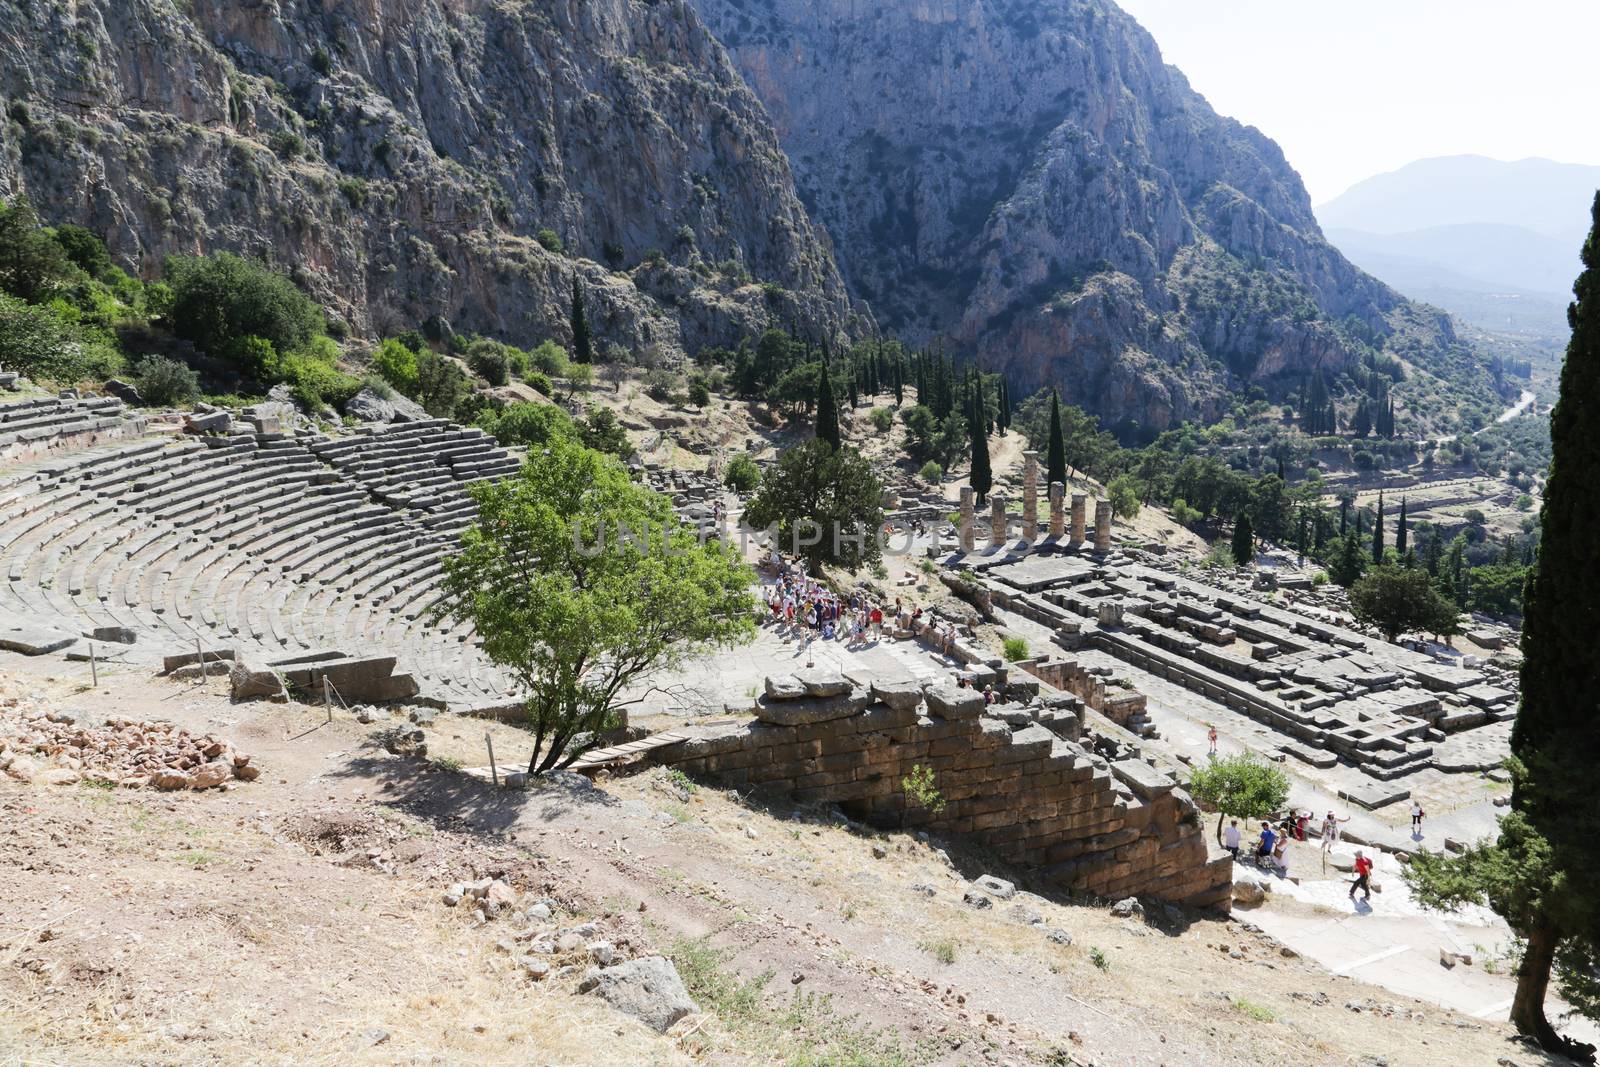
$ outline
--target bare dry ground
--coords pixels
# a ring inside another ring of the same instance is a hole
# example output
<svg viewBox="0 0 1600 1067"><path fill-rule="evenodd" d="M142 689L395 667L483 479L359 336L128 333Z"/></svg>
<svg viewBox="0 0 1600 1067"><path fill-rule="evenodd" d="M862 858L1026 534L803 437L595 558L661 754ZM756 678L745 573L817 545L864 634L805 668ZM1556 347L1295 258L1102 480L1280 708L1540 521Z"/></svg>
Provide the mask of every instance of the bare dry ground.
<svg viewBox="0 0 1600 1067"><path fill-rule="evenodd" d="M486 730L503 760L526 749L513 726L445 718L428 730L429 759L390 756L373 737L380 728L298 705L229 705L221 682L192 687L125 671L103 673L101 689L83 692L65 665L0 659L0 717L39 702L94 715L170 720L226 737L264 769L259 780L201 794L24 784L0 777L0 1064L420 1063L685 1064L1337 1064L1444 1065L1545 1062L1490 1025L1327 974L1238 923L1165 912L1116 919L1103 904L1077 904L1027 893L1026 872L1001 868L979 853L850 825L835 814L686 782L659 770L590 783L568 779L524 793L495 790L455 768L481 762ZM492 874L556 903L559 923L596 922L622 955L673 954L703 1010L662 1037L576 990L577 975L530 982L500 945L517 931L506 919L481 925L440 899L449 882ZM962 901L969 879L985 872L1016 880L1023 891L980 909Z"/></svg>

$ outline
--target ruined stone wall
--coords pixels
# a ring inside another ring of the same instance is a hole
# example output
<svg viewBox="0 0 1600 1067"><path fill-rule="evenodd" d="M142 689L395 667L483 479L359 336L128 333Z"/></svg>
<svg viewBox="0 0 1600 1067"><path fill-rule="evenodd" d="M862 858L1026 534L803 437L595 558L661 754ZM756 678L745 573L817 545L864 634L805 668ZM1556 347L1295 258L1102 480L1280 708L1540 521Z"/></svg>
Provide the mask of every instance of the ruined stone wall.
<svg viewBox="0 0 1600 1067"><path fill-rule="evenodd" d="M654 760L738 786L752 786L793 795L797 801L834 803L873 825L921 828L969 836L1013 862L1034 867L1060 888L1108 897L1144 895L1203 908L1228 908L1232 872L1227 856L1212 857L1193 801L1170 779L1135 759L1110 764L1052 730L1059 713L1077 725L1076 715L1044 708L1018 728L987 714L980 693L944 684L924 690L911 682L861 685L839 675L810 675L769 681L752 722L699 728L689 740L655 751ZM918 766L929 768L945 806L937 813L909 798L901 782Z"/></svg>

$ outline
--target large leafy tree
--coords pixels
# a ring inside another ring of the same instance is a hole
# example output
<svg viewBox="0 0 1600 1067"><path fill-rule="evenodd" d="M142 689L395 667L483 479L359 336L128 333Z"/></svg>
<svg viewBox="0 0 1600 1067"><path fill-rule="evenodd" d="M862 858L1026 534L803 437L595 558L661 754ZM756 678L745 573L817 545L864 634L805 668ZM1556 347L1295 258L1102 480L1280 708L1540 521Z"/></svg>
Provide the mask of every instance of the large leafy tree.
<svg viewBox="0 0 1600 1067"><path fill-rule="evenodd" d="M247 357L250 339L266 340L277 354L303 349L325 326L321 309L286 276L265 265L225 252L208 257L168 256L164 273L173 293L168 317L175 332L217 357L238 359L243 365L258 361ZM261 369L246 367L253 373Z"/></svg>
<svg viewBox="0 0 1600 1067"><path fill-rule="evenodd" d="M745 521L754 528L776 530L781 550L803 556L814 569L822 563L838 564L852 571L879 558L881 551L875 533L882 525L882 486L868 463L853 448L836 449L818 438L784 451L776 464L764 473L762 484L746 510Z"/></svg>
<svg viewBox="0 0 1600 1067"><path fill-rule="evenodd" d="M9 205L0 202L0 289L31 303L47 302L74 273L74 268L62 246L45 231L29 201L20 198Z"/></svg>
<svg viewBox="0 0 1600 1067"><path fill-rule="evenodd" d="M1444 635L1455 632L1457 611L1456 605L1438 593L1425 571L1384 564L1372 568L1353 583L1349 590L1350 608L1357 619L1375 626L1392 642L1403 632L1419 632Z"/></svg>
<svg viewBox="0 0 1600 1067"><path fill-rule="evenodd" d="M1511 739L1514 780L1511 811L1501 822L1498 839L1458 857L1419 855L1407 874L1422 901L1448 909L1470 902L1488 902L1526 942L1511 1012L1512 1024L1550 1050L1593 1056L1591 1047L1571 1045L1554 1032L1543 1004L1553 971L1565 998L1589 1018L1600 1018L1600 842L1600 792L1594 788L1594 769L1600 761L1600 641L1600 495L1593 490L1594 472L1600 468L1600 198L1597 194L1569 318L1572 333L1561 375L1560 395L1551 420L1552 464L1544 495L1540 554L1527 588L1522 639L1521 702Z"/></svg>
<svg viewBox="0 0 1600 1067"><path fill-rule="evenodd" d="M474 485L479 520L463 534L460 552L446 559L440 616L472 621L486 655L513 675L522 692L535 746L528 772L537 775L569 765L619 720L621 711L650 693L640 685L681 663L690 654L744 640L753 632L752 573L732 549L715 541L701 543L694 532L678 523L667 499L631 481L618 461L554 435L536 462L528 462L516 477Z"/></svg>
<svg viewBox="0 0 1600 1067"><path fill-rule="evenodd" d="M1220 843L1224 819L1230 815L1248 820L1266 819L1281 810L1287 801L1290 785L1285 773L1251 753L1212 759L1193 768L1188 784L1189 792L1205 806L1218 811L1217 837Z"/></svg>

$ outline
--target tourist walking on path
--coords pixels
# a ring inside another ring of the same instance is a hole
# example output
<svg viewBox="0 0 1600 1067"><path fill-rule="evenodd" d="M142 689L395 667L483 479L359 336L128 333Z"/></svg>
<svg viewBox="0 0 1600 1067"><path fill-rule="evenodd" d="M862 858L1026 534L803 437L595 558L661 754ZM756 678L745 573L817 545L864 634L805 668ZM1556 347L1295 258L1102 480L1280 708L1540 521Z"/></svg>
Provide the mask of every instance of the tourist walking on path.
<svg viewBox="0 0 1600 1067"><path fill-rule="evenodd" d="M1413 838L1420 838L1422 835L1421 827L1425 812L1418 801L1414 800L1411 811L1412 832Z"/></svg>
<svg viewBox="0 0 1600 1067"><path fill-rule="evenodd" d="M1370 901L1370 875L1373 869L1372 861L1366 857L1361 850L1356 850L1354 868L1356 875L1349 892L1349 896L1352 901L1357 888L1362 891L1364 901Z"/></svg>
<svg viewBox="0 0 1600 1067"><path fill-rule="evenodd" d="M1219 737L1218 732L1214 724L1208 724L1208 729L1207 736L1209 748L1208 754L1211 756L1216 756L1218 752L1218 741Z"/></svg>
<svg viewBox="0 0 1600 1067"><path fill-rule="evenodd" d="M1224 846L1236 862L1239 857L1241 834L1237 819L1233 819L1224 832Z"/></svg>

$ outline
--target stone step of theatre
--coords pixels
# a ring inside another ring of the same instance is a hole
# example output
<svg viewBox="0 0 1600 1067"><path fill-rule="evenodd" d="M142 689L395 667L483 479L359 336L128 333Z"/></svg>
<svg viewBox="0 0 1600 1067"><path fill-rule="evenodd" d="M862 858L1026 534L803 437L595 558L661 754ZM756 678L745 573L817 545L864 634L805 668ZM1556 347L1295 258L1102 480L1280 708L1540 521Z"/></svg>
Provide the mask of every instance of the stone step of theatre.
<svg viewBox="0 0 1600 1067"><path fill-rule="evenodd" d="M467 624L433 620L444 558L477 511L467 489L474 481L514 474L520 461L483 432L438 420L367 427L341 435L250 428L249 421L210 435L149 436L144 418L127 414L116 399L62 397L0 402L0 613L27 625L81 637L99 628L125 628L136 636L124 658L146 663L199 647L233 650L274 662L341 649L326 671L337 691L341 672L373 672L392 660L375 690L394 700L416 699L459 711L506 704L508 680L482 656Z"/></svg>

